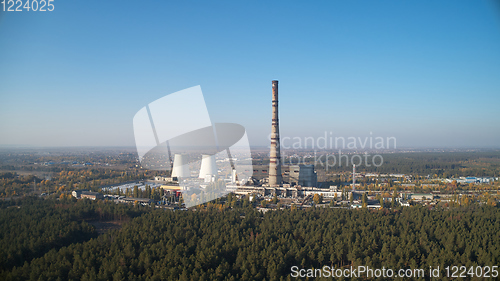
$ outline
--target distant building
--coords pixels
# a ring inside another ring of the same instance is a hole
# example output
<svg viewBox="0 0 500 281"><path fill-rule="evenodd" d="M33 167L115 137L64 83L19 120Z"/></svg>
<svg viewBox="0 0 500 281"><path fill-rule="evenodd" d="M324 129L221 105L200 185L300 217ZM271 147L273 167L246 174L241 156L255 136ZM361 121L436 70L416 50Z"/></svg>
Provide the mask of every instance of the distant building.
<svg viewBox="0 0 500 281"><path fill-rule="evenodd" d="M476 177L466 177L465 180L466 183L476 183L477 180Z"/></svg>
<svg viewBox="0 0 500 281"><path fill-rule="evenodd" d="M439 184L422 184L421 187L424 188L438 188L439 186Z"/></svg>
<svg viewBox="0 0 500 281"><path fill-rule="evenodd" d="M457 183L462 184L478 183L479 182L477 178L475 177L459 177L461 178L457 179Z"/></svg>
<svg viewBox="0 0 500 281"><path fill-rule="evenodd" d="M303 196L313 195L314 196L315 194L322 195L325 199L328 198L328 199L338 197L336 198L341 198L342 196L342 192L331 191L327 189L322 189L324 190L306 190L302 191Z"/></svg>
<svg viewBox="0 0 500 281"><path fill-rule="evenodd" d="M125 198L120 198L119 201L121 203L133 203L137 202L142 205L148 205L153 202L154 202L154 200L146 198L139 198L127 197Z"/></svg>
<svg viewBox="0 0 500 281"><path fill-rule="evenodd" d="M159 187L169 194L175 194L175 196L180 196L181 194L181 187L177 185L162 185Z"/></svg>
<svg viewBox="0 0 500 281"><path fill-rule="evenodd" d="M415 193L417 194L410 194L410 199L412 199L418 201L429 200L433 200L435 195L431 194Z"/></svg>
<svg viewBox="0 0 500 281"><path fill-rule="evenodd" d="M74 190L76 191L72 191L72 196L76 198L76 199L80 199L81 197L82 192L87 192L90 190Z"/></svg>
<svg viewBox="0 0 500 281"><path fill-rule="evenodd" d="M484 177L480 178L477 178L477 182L482 183L491 183L495 181L495 178L491 177Z"/></svg>
<svg viewBox="0 0 500 281"><path fill-rule="evenodd" d="M159 187L165 191L180 191L181 189L181 187L177 185L162 185Z"/></svg>
<svg viewBox="0 0 500 281"><path fill-rule="evenodd" d="M80 198L83 198L81 199L87 198L91 200L103 199L104 198L103 195L97 192L86 191L82 191L84 192L81 192Z"/></svg>
<svg viewBox="0 0 500 281"><path fill-rule="evenodd" d="M317 187L317 174L314 168L314 165L303 165L299 165L281 166L283 186L287 183L291 186L298 186ZM254 179L263 183L267 182L269 177L269 165L253 165L253 177Z"/></svg>
<svg viewBox="0 0 500 281"><path fill-rule="evenodd" d="M253 165L253 178L258 181L265 182L268 180L269 172L268 174L269 166L267 165Z"/></svg>
<svg viewBox="0 0 500 281"><path fill-rule="evenodd" d="M159 176L155 176L154 179L156 181L171 182L172 180L172 178L170 177Z"/></svg>
<svg viewBox="0 0 500 281"><path fill-rule="evenodd" d="M499 178L489 177L461 177L457 179L446 179L444 180L448 183L454 182L452 181L456 180L457 183L462 184L466 184L475 183L473 184L480 183L491 183L498 179Z"/></svg>
<svg viewBox="0 0 500 281"><path fill-rule="evenodd" d="M400 205L405 207L409 207L410 206L409 202L405 201L401 201L403 200L399 201Z"/></svg>

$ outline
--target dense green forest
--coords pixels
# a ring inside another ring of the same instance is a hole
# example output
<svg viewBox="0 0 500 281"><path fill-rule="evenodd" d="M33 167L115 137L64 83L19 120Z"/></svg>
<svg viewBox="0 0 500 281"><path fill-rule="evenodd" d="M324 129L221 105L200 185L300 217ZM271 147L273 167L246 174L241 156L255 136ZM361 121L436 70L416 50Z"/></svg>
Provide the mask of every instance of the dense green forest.
<svg viewBox="0 0 500 281"><path fill-rule="evenodd" d="M0 271L10 270L16 266L21 266L25 263L42 256L51 250L56 250L75 243L80 243L97 237L97 233L93 227L86 222L100 220L115 220L128 221L144 212L139 209L135 209L127 205L101 202L91 202L87 200L45 200L34 198L27 198L20 201L7 201L1 202L0 217Z"/></svg>
<svg viewBox="0 0 500 281"><path fill-rule="evenodd" d="M337 268L362 265L378 268L429 268L429 266L472 265L491 266L500 264L500 209L493 207L476 205L468 208L434 209L419 207L375 211L321 208L271 211L263 214L250 207L222 208L209 207L195 211L169 211L150 208L102 202L41 200L31 199L14 203L3 203L0 213L1 231L0 235L1 263L0 279L5 280L235 280L289 280L292 266L303 268L320 268L325 265ZM131 218L122 228L97 236L95 230L86 221L92 219L120 219Z"/></svg>
<svg viewBox="0 0 500 281"><path fill-rule="evenodd" d="M448 152L440 153L432 152L383 154L384 163L379 167L362 167L368 172L391 173L400 173L418 175L437 175L445 178L464 176L498 176L500 173L500 152L496 151L491 151L487 152Z"/></svg>
<svg viewBox="0 0 500 281"><path fill-rule="evenodd" d="M498 177L500 174L500 151L477 151L473 152L424 152L402 153L388 153L382 154L383 162L381 166L377 167L373 165L366 166L364 162L357 166L359 172L392 173L399 173L424 176L431 175L435 175L446 178L464 176L494 176ZM318 157L316 163L314 158L304 158L306 164L315 164L316 170L326 169L327 164L325 155L321 158ZM345 159L342 165L332 165L333 159L327 169L330 172L348 172L352 171L352 165L345 165ZM285 159L284 163L290 163L291 159Z"/></svg>
<svg viewBox="0 0 500 281"><path fill-rule="evenodd" d="M20 175L15 172L0 172L0 198L21 195L32 194L36 190L38 195L43 192L48 193L70 191L77 189L87 189L95 191L99 191L100 186L116 184L134 180L152 178L161 173L157 171L139 171L141 170L123 172L125 171L97 168L88 168L86 169L80 168L78 169L65 169L59 172L51 174L50 180L42 177L38 177L34 175Z"/></svg>

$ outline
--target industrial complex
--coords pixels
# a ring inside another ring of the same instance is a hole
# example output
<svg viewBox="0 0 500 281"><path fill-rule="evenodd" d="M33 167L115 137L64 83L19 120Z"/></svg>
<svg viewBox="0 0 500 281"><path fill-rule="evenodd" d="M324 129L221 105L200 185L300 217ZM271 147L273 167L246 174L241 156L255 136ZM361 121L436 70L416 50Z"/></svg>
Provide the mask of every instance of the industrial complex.
<svg viewBox="0 0 500 281"><path fill-rule="evenodd" d="M156 176L151 180L134 181L108 186L103 186L100 190L109 194L118 194L115 199L119 202L137 202L148 205L150 201L120 195L125 194L140 193L131 191L148 189L161 190L163 202L178 203L184 202L186 207L198 205L232 193L238 196L251 198L260 197L268 198L276 197L286 205L298 204L302 206L316 195L335 203L340 200L341 205L358 209L362 196L368 208L376 208L381 206L380 200L385 201L396 200L401 206L408 206L410 201L428 202L438 198L445 201L450 201L453 195L430 191L439 187L438 181L420 183L419 188L425 192L417 193L416 186L411 180L411 175L399 174L357 173L354 163L351 177L345 178L343 182L333 183L324 180L324 173L318 185L318 174L313 164L298 164L284 165L280 144L278 80L272 80L272 106L270 145L269 154L265 151L260 152L260 163L254 164L249 152L241 153L234 149L218 149L214 153L205 150L202 154L198 151L175 152L171 161L170 150L167 158L163 157L152 158L160 166L165 165L170 167L171 172L169 176ZM463 177L456 179L443 179L442 183L470 184L491 183L499 179L488 177ZM372 186L384 187L391 181L399 184L404 191L398 194L394 192L397 198L380 191L366 189L367 180ZM75 198L86 198L94 200L104 198L99 193L83 190L72 193ZM210 134L198 134L197 140L202 142L214 136ZM361 190L356 191L356 187L362 187ZM228 127L230 131L237 127ZM355 182L358 178L360 183Z"/></svg>
<svg viewBox="0 0 500 281"><path fill-rule="evenodd" d="M263 196L270 195L278 195L281 197L286 197L297 198L307 196L314 193L320 193L327 197L341 196L339 191L337 195L336 187L323 188L321 189L317 188L317 174L313 165L282 165L280 150L278 80L272 80L272 108L271 131L271 145L269 157L269 165L253 165L253 170L252 177L247 179L237 178L239 176L234 168L229 169L227 163L232 163L241 160L234 157L228 157L221 159L216 158L216 155L203 155L201 161L201 165L197 166L188 161L189 156L184 154L175 154L173 159L171 177L157 177L155 181L163 181L166 183L161 187L167 190L174 190L178 191L179 187L175 188L175 184L180 184L188 178L192 181L196 179L202 189L214 184L216 182L224 182L226 192L232 192L239 195L258 194ZM180 189L193 188L184 186Z"/></svg>

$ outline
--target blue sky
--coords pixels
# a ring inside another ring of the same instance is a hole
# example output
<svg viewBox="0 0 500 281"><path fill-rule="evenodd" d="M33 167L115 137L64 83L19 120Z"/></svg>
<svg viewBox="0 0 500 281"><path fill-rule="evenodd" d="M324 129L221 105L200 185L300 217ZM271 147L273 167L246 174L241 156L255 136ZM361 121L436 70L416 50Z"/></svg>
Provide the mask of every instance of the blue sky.
<svg viewBox="0 0 500 281"><path fill-rule="evenodd" d="M54 12L0 12L0 145L63 146L134 146L132 118L139 109L151 102L166 95L192 86L201 85L212 122L235 122L246 127L251 146L268 145L271 121L271 80L279 79L281 135L292 137L319 137L330 131L336 136L353 137L377 136L397 138L398 147L500 147L500 5L492 1L170 1L56 1Z"/></svg>

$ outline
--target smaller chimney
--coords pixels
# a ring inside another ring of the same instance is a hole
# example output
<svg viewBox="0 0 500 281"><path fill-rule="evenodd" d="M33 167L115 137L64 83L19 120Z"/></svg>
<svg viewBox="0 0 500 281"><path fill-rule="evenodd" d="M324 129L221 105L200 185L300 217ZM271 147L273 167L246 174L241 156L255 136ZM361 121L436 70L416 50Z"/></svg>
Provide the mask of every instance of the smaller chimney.
<svg viewBox="0 0 500 281"><path fill-rule="evenodd" d="M353 191L355 191L356 177L355 163L354 165L353 163Z"/></svg>

